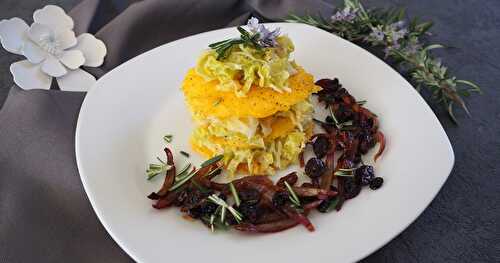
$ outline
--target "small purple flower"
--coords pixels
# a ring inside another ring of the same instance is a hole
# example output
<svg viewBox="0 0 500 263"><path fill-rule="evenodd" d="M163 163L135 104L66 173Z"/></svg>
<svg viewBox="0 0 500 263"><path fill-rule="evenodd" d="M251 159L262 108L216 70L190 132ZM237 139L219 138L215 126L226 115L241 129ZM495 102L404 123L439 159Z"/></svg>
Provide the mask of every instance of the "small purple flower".
<svg viewBox="0 0 500 263"><path fill-rule="evenodd" d="M407 54L412 55L416 54L422 47L420 44L408 44L403 50L403 52Z"/></svg>
<svg viewBox="0 0 500 263"><path fill-rule="evenodd" d="M381 29L373 27L371 32L368 37L374 39L378 41L383 41L385 37L385 34Z"/></svg>
<svg viewBox="0 0 500 263"><path fill-rule="evenodd" d="M395 44L396 43L401 39L402 39L407 35L408 31L407 29L402 29L398 31L393 31L392 34L392 40Z"/></svg>
<svg viewBox="0 0 500 263"><path fill-rule="evenodd" d="M255 33L259 31L259 20L257 18L253 17L247 21L247 25L249 29L252 33Z"/></svg>
<svg viewBox="0 0 500 263"><path fill-rule="evenodd" d="M389 26L395 30L399 30L404 28L406 23L406 22L402 20L397 22L396 22L390 25Z"/></svg>
<svg viewBox="0 0 500 263"><path fill-rule="evenodd" d="M347 7L342 10L338 11L333 15L332 14L331 21L334 22L341 22L339 21L351 22L356 18L357 14L357 10L351 10L351 8L349 7Z"/></svg>
<svg viewBox="0 0 500 263"><path fill-rule="evenodd" d="M258 34L259 34L258 43L264 47L273 47L277 46L278 42L277 44L276 38L281 34L280 29L281 28L274 29L276 30L271 31L262 24L259 24L259 20L257 18L253 17L248 20L247 24L248 28L253 35Z"/></svg>

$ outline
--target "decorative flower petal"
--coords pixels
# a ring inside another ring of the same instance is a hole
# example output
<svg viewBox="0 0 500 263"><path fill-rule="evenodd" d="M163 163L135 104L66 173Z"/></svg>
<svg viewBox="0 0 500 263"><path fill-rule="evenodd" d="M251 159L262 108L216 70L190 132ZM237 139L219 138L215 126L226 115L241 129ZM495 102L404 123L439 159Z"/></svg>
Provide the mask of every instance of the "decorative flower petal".
<svg viewBox="0 0 500 263"><path fill-rule="evenodd" d="M16 62L10 66L10 70L14 78L14 82L20 87L26 90L33 89L50 89L52 78L41 71L40 65L33 65L27 60Z"/></svg>
<svg viewBox="0 0 500 263"><path fill-rule="evenodd" d="M64 50L72 47L76 45L77 43L77 38L75 37L75 33L71 30L62 30L57 33L56 38L55 38L58 44L58 48L61 48L59 49Z"/></svg>
<svg viewBox="0 0 500 263"><path fill-rule="evenodd" d="M42 24L34 23L30 26L30 27L27 32L28 37L35 43L39 43L43 41L52 39L55 40L55 35L53 31L47 26Z"/></svg>
<svg viewBox="0 0 500 263"><path fill-rule="evenodd" d="M55 32L58 32L64 30L72 30L74 26L73 19L65 13L63 9L57 6L53 5L47 5L42 9L36 10L33 15L34 22L37 23L46 25L50 28Z"/></svg>
<svg viewBox="0 0 500 263"><path fill-rule="evenodd" d="M67 67L73 70L78 68L84 64L85 60L85 58L83 54L80 50L71 50L67 51L63 51L62 55L59 58L60 62L62 63Z"/></svg>
<svg viewBox="0 0 500 263"><path fill-rule="evenodd" d="M77 69L70 72L66 75L57 79L58 83L60 89L66 91L81 91L79 92L87 91L93 86L96 81L95 77L81 69Z"/></svg>
<svg viewBox="0 0 500 263"><path fill-rule="evenodd" d="M85 58L85 66L93 67L97 67L101 66L106 55L107 51L105 44L100 40L96 38L93 35L85 33L78 36L77 41L78 39L78 45L71 49L74 49L82 51Z"/></svg>
<svg viewBox="0 0 500 263"><path fill-rule="evenodd" d="M64 75L68 72L66 68L61 64L58 59L51 55L49 55L42 64L41 68L43 72L44 72L51 76L56 77L60 77Z"/></svg>
<svg viewBox="0 0 500 263"><path fill-rule="evenodd" d="M37 64L43 61L47 56L47 52L43 50L37 45L30 40L27 40L24 44L22 48L22 53L31 63L36 64Z"/></svg>
<svg viewBox="0 0 500 263"><path fill-rule="evenodd" d="M0 41L3 47L9 52L21 55L21 50L23 43L27 40L26 33L29 27L26 22L19 18L15 17L7 20L0 20Z"/></svg>

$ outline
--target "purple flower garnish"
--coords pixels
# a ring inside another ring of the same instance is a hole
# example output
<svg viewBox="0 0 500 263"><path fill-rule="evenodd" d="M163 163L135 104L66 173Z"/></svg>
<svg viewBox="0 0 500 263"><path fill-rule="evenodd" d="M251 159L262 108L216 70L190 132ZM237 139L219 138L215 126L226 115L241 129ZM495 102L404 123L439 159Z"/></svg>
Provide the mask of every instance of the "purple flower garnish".
<svg viewBox="0 0 500 263"><path fill-rule="evenodd" d="M273 47L277 46L278 42L277 44L276 38L281 34L280 29L281 28L274 29L276 30L271 31L262 24L259 24L259 20L257 18L253 17L248 20L247 24L248 28L252 34L253 35L254 35L258 34L258 40L257 40L259 44L260 45L264 47Z"/></svg>
<svg viewBox="0 0 500 263"><path fill-rule="evenodd" d="M342 22L340 21L350 22L354 20L356 18L357 14L357 10L353 9L349 8L351 7L347 7L342 10L338 11L333 15L332 14L331 21L334 22Z"/></svg>
<svg viewBox="0 0 500 263"><path fill-rule="evenodd" d="M372 28L372 32L370 33L368 37L370 37L378 41L383 41L385 36L385 34L381 29L377 28L373 27L375 28Z"/></svg>

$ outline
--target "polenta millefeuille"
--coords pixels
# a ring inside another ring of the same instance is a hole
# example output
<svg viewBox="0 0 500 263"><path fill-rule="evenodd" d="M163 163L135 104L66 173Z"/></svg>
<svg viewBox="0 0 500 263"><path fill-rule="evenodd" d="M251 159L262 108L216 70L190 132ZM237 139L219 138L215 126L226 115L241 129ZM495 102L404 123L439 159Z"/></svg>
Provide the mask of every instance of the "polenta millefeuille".
<svg viewBox="0 0 500 263"><path fill-rule="evenodd" d="M270 31L261 24L250 26L252 40L242 35L240 39L232 39L216 43L201 55L195 68L189 70L184 80L182 87L187 104L197 125L192 134L190 141L194 150L208 157L223 154L225 166L230 174L241 172L253 175L272 174L278 169L282 169L298 161L298 157L312 134L313 125L312 120L313 107L309 100L310 95L321 89L314 84L313 77L289 58L294 49L293 42L286 36L280 35L278 30Z"/></svg>

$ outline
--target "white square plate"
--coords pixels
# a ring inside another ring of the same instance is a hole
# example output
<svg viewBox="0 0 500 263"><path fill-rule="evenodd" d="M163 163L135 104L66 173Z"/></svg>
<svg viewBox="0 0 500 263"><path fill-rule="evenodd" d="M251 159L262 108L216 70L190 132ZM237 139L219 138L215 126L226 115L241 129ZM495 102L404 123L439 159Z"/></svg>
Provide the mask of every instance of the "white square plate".
<svg viewBox="0 0 500 263"><path fill-rule="evenodd" d="M188 139L193 126L180 89L183 78L188 69L193 67L199 54L209 43L236 36L237 32L233 27L199 34L166 44L128 61L102 77L87 95L81 108L76 135L76 157L82 181L96 214L112 237L131 257L140 262L231 262L245 263L266 262L352 262L365 257L391 240L417 218L435 196L449 175L454 163L453 150L443 129L428 105L407 81L382 61L356 45L316 28L300 24L269 24L280 28L296 43L295 60L318 79L338 77L345 88L359 100L368 100L367 107L379 116L381 127L387 138L387 149L375 166L376 173L385 179L384 187L376 191L363 190L357 198L347 201L340 212L333 212L326 215L315 213L310 217L317 231L310 233L300 226L277 234L257 235L246 235L231 231L212 234L200 223L183 220L178 209L154 210L146 196L159 188L162 178L151 182L145 180L145 168L157 155L162 157L163 135L170 133L174 135L173 152L190 149ZM201 158L193 154L191 161L198 164Z"/></svg>

